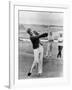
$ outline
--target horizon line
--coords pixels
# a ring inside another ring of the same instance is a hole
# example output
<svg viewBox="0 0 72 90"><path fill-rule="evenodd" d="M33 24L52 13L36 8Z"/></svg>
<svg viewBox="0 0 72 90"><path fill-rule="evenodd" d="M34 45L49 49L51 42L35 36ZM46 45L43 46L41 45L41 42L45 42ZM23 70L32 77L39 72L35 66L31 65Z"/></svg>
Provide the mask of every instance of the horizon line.
<svg viewBox="0 0 72 90"><path fill-rule="evenodd" d="M41 24L21 24L24 25L39 25L43 26L47 26L51 27L49 26L54 27L64 27L61 25L54 25L53 23L53 25ZM20 23L19 25L21 25Z"/></svg>

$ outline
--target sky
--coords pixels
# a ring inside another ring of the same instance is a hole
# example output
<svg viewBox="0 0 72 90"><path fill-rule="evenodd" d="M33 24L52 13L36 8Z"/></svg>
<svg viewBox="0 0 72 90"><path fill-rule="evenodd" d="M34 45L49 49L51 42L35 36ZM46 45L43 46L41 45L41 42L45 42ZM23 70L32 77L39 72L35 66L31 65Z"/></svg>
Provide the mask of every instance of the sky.
<svg viewBox="0 0 72 90"><path fill-rule="evenodd" d="M64 13L50 12L40 12L26 11L19 11L19 24L37 24L44 25L42 24L47 25L54 25L63 26L63 15Z"/></svg>

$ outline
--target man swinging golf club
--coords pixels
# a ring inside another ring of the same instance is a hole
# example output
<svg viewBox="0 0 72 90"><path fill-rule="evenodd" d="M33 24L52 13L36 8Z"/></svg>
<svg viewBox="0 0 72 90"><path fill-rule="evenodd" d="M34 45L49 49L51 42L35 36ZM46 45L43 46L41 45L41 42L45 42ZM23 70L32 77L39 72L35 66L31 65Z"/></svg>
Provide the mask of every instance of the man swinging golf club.
<svg viewBox="0 0 72 90"><path fill-rule="evenodd" d="M29 34L31 42L32 42L34 54L34 60L31 68L28 74L29 77L32 73L32 71L35 65L38 64L38 74L40 75L42 73L42 69L43 57L43 47L41 43L40 42L40 38L47 37L48 35L48 33L44 33L40 35L38 35L40 34L35 31L32 32L30 28L28 28L27 31L28 35Z"/></svg>

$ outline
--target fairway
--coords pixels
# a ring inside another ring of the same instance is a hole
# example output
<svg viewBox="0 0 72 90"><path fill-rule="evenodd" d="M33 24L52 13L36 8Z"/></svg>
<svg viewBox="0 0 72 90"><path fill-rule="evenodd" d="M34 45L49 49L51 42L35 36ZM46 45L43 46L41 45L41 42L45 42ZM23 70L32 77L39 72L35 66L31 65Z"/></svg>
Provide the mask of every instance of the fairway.
<svg viewBox="0 0 72 90"><path fill-rule="evenodd" d="M19 56L18 61L19 62L18 69L18 79L33 78L54 78L61 77L63 73L63 59L61 58L62 59L58 59L56 58L57 52L57 43L54 43L53 46L52 57L45 57L46 49L46 42L43 42L44 47L44 51L43 66L43 72L41 76L38 76L37 71L37 67L34 68L33 71L32 75L29 77L28 78L27 74L29 71L33 62L33 57L34 59L33 55L33 51L31 42L25 41L20 41L19 39L18 46L18 51L19 53L18 58Z"/></svg>

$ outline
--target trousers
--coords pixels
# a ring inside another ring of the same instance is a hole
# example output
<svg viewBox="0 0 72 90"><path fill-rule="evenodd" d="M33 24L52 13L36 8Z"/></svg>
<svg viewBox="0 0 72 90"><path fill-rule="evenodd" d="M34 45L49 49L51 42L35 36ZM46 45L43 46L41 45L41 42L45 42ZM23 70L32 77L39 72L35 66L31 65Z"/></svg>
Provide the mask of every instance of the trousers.
<svg viewBox="0 0 72 90"><path fill-rule="evenodd" d="M42 71L43 67L43 46L41 45L39 45L39 48L33 50L34 52L34 60L30 71L32 74L32 71L35 65L38 64L38 73L42 73L43 69Z"/></svg>
<svg viewBox="0 0 72 90"><path fill-rule="evenodd" d="M47 45L46 56L50 55L51 57L52 51L52 46L53 42L51 42L47 43Z"/></svg>

